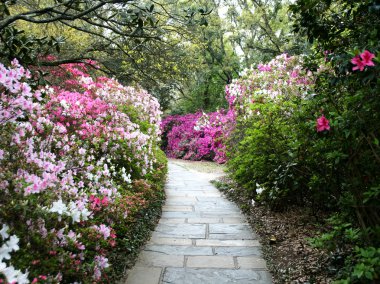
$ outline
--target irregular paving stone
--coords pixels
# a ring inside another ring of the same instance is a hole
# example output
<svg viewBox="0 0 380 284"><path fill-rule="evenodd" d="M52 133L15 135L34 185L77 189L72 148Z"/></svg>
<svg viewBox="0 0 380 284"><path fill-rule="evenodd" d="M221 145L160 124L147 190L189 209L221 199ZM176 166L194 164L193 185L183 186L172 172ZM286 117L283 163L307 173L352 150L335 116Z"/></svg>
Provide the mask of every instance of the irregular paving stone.
<svg viewBox="0 0 380 284"><path fill-rule="evenodd" d="M206 229L206 225L202 224L158 224L155 231L153 235L157 237L170 237L195 238L205 238Z"/></svg>
<svg viewBox="0 0 380 284"><path fill-rule="evenodd" d="M248 226L250 225L236 224L210 224L209 227L209 231L210 233L219 234L234 234L242 232L245 232L252 233L251 228Z"/></svg>
<svg viewBox="0 0 380 284"><path fill-rule="evenodd" d="M199 224L214 223L218 223L222 220L219 218L188 218L187 223Z"/></svg>
<svg viewBox="0 0 380 284"><path fill-rule="evenodd" d="M161 276L162 268L154 267L139 267L135 266L128 274L128 276L127 280L125 284L158 284Z"/></svg>
<svg viewBox="0 0 380 284"><path fill-rule="evenodd" d="M221 218L229 217L233 217L237 218L241 217L241 214L237 212L229 212L224 210L222 211L209 211L201 212L200 215L201 217L206 218L210 218L223 217Z"/></svg>
<svg viewBox="0 0 380 284"><path fill-rule="evenodd" d="M244 247L249 246L260 246L259 242L256 240L217 240L203 239L199 239L201 240L196 240L196 246L214 246L218 247L225 246L242 246Z"/></svg>
<svg viewBox="0 0 380 284"><path fill-rule="evenodd" d="M245 240L256 239L251 234L246 232L247 233L231 234L209 234L208 238L210 239L223 240L241 240L241 239Z"/></svg>
<svg viewBox="0 0 380 284"><path fill-rule="evenodd" d="M230 224L247 224L247 222L244 218L240 217L224 217L222 218L223 222L223 223Z"/></svg>
<svg viewBox="0 0 380 284"><path fill-rule="evenodd" d="M265 271L244 270L224 269L205 269L183 268L166 268L163 278L163 283L168 284L228 284L232 283L241 284L270 284L272 283L270 275Z"/></svg>
<svg viewBox="0 0 380 284"><path fill-rule="evenodd" d="M266 269L266 264L264 259L257 257L237 257L238 267L241 268L248 268L253 269L251 268L258 269Z"/></svg>
<svg viewBox="0 0 380 284"><path fill-rule="evenodd" d="M159 222L160 223L168 223L172 224L185 223L186 219L184 218L161 218Z"/></svg>
<svg viewBox="0 0 380 284"><path fill-rule="evenodd" d="M234 262L233 257L229 256L189 256L187 260L187 262L186 267L201 268L234 268L235 266Z"/></svg>
<svg viewBox="0 0 380 284"><path fill-rule="evenodd" d="M208 191L203 190L199 191L187 190L185 191L174 191L170 192L173 193L175 197L176 196L193 197L201 196L214 197L219 197L222 195L217 191L210 192Z"/></svg>
<svg viewBox="0 0 380 284"><path fill-rule="evenodd" d="M181 245L188 246L192 245L192 240L190 239L171 238L166 238L154 237L154 235L148 243L148 244L152 244L169 245Z"/></svg>
<svg viewBox="0 0 380 284"><path fill-rule="evenodd" d="M197 201L196 201L195 197L191 199L187 199L181 200L181 198L173 199L166 200L165 205L185 206L190 206L194 205Z"/></svg>
<svg viewBox="0 0 380 284"><path fill-rule="evenodd" d="M144 248L144 251L150 251L163 253L169 255L213 255L212 248L210 247L205 247L185 246L163 245L149 245Z"/></svg>
<svg viewBox="0 0 380 284"><path fill-rule="evenodd" d="M177 212L175 211L182 212L191 212L193 211L193 207L191 206L172 205L166 205L162 207L162 211L170 211Z"/></svg>
<svg viewBox="0 0 380 284"><path fill-rule="evenodd" d="M139 256L136 266L141 267L141 266L146 267L183 267L184 263L184 256L182 255L168 255L161 253L145 251L142 251Z"/></svg>
<svg viewBox="0 0 380 284"><path fill-rule="evenodd" d="M163 212L162 214L162 218L193 218L197 218L201 217L199 212Z"/></svg>
<svg viewBox="0 0 380 284"><path fill-rule="evenodd" d="M194 207L196 211L212 211L210 212L217 211L227 211L236 213L240 214L240 210L237 208L233 206L229 205L222 205L215 203L216 204L210 203L204 203L198 202Z"/></svg>
<svg viewBox="0 0 380 284"><path fill-rule="evenodd" d="M215 255L222 255L241 256L260 256L262 255L261 250L259 247L216 247L215 250Z"/></svg>
<svg viewBox="0 0 380 284"><path fill-rule="evenodd" d="M210 224L209 227L209 238L212 239L255 239L256 237L252 232L249 226L250 225L238 224Z"/></svg>

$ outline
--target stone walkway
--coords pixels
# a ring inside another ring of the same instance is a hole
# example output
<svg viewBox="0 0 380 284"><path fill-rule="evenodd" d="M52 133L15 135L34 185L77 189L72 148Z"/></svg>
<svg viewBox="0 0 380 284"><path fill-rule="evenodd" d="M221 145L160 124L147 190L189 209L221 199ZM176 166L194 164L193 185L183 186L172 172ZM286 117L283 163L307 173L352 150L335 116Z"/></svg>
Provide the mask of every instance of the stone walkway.
<svg viewBox="0 0 380 284"><path fill-rule="evenodd" d="M169 176L166 188L167 199L163 211L162 217L149 242L141 253L135 266L128 274L126 284L157 284L162 283L185 284L221 284L225 283L264 284L272 283L270 275L267 271L265 262L261 256L260 244L239 210L234 204L222 197L219 191L208 181L216 176L189 170L180 163L172 159L169 163Z"/></svg>

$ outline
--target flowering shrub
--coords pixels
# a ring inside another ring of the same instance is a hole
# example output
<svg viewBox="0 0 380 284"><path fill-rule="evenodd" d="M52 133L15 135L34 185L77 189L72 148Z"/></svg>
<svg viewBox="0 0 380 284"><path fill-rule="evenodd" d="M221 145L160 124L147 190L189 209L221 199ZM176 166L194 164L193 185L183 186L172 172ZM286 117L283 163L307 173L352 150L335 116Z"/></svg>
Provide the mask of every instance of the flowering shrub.
<svg viewBox="0 0 380 284"><path fill-rule="evenodd" d="M146 187L159 191L159 186L165 173L164 160L157 160L158 150L156 146L159 134L160 113L158 102L144 90L121 86L116 80L103 77L94 79L84 72L84 66L66 65L62 67L67 76L61 83L33 91L26 81L32 75L14 60L10 68L0 65L0 187L2 193L0 199L0 220L2 224L0 258L0 278L10 283L39 283L108 282L107 273L112 263L112 251L124 246L130 236L124 230L133 230L129 216L130 210L142 212L160 197L153 194L139 197L140 193L135 192L134 180L146 180ZM157 182L157 186L149 185Z"/></svg>
<svg viewBox="0 0 380 284"><path fill-rule="evenodd" d="M280 56L268 63L259 65L257 70L248 70L242 77L226 88L228 101L236 117L236 126L227 146L229 159L227 165L236 181L249 192L254 200L268 205L274 210L282 210L294 205L303 206L315 214L322 210L326 212L337 212L326 222L331 230L312 241L315 245L328 250L332 257L344 259L343 263L336 269L340 271L336 278L343 278L339 283L374 283L379 280L379 272L378 250L380 237L378 209L380 193L379 159L380 155L379 139L380 109L379 91L380 87L378 78L380 57L376 47L367 50L335 54L330 51L327 57L313 58L308 59L309 66L318 65L313 73L302 67L302 60L296 57ZM264 190L259 193L257 185Z"/></svg>
<svg viewBox="0 0 380 284"><path fill-rule="evenodd" d="M168 116L162 122L161 127L163 134L163 148L169 157L193 160L213 160L219 163L224 163L226 160L226 150L224 141L227 137L234 124L234 119L233 112L227 112L223 110L207 114L200 112L193 114Z"/></svg>
<svg viewBox="0 0 380 284"><path fill-rule="evenodd" d="M230 107L235 113L237 124L228 145L229 160L228 165L235 179L244 187L251 192L252 197L256 197L257 184L268 189L267 193L263 192L262 196L269 192L271 205L276 208L285 206L286 202L301 203L306 193L302 187L302 181L299 181L299 186L295 188L291 187L298 165L302 164L302 161L295 161L291 158L297 151L298 144L294 142L299 134L296 130L299 122L299 110L303 103L311 99L314 95L315 76L309 71L302 67L303 61L302 57L290 56L283 54L264 65L260 64L257 69L246 70L240 79L235 80L232 84L226 87L226 94ZM315 128L315 122L319 114L310 113L304 120L305 126L312 135L317 135Z"/></svg>

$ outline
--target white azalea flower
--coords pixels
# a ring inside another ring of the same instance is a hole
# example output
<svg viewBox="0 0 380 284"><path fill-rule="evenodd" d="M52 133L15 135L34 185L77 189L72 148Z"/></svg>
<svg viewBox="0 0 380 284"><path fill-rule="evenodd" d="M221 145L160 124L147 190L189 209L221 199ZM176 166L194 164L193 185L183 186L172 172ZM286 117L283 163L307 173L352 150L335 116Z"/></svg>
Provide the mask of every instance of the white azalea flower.
<svg viewBox="0 0 380 284"><path fill-rule="evenodd" d="M262 193L264 189L257 183L256 184L256 192L257 194L261 194Z"/></svg>
<svg viewBox="0 0 380 284"><path fill-rule="evenodd" d="M4 260L2 259L8 259L8 261L11 257L10 254L11 250L9 248L7 244L3 244L3 245L0 249L0 261Z"/></svg>
<svg viewBox="0 0 380 284"><path fill-rule="evenodd" d="M4 264L1 260L0 263L0 272L4 270L7 266L5 262Z"/></svg>
<svg viewBox="0 0 380 284"><path fill-rule="evenodd" d="M70 202L69 206L70 210L68 213L69 213L70 217L72 217L73 221L73 223L82 221L80 219L81 213L78 209L75 203L74 202Z"/></svg>
<svg viewBox="0 0 380 284"><path fill-rule="evenodd" d="M28 279L28 271L25 272L27 273L21 273L21 271L19 271L17 278L17 283L20 284L26 284L30 283Z"/></svg>
<svg viewBox="0 0 380 284"><path fill-rule="evenodd" d="M10 238L10 240L6 242L6 243L11 251L15 251L19 250L19 246L18 245L19 239L16 235L12 235Z"/></svg>
<svg viewBox="0 0 380 284"><path fill-rule="evenodd" d="M9 226L5 224L3 224L3 226L1 230L0 231L0 235L1 235L3 240L7 239L9 236L10 235L6 232L9 230Z"/></svg>
<svg viewBox="0 0 380 284"><path fill-rule="evenodd" d="M67 206L63 203L61 199L57 200L59 201L53 202L52 206L49 210L49 212L53 212L53 213L55 212L59 214L60 215L61 215L67 212Z"/></svg>
<svg viewBox="0 0 380 284"><path fill-rule="evenodd" d="M0 265L0 273L2 273L5 277L8 283L28 284L29 283L30 283L28 279L28 272L25 273L25 274L20 271L21 270L17 270L12 266L6 267L6 264L2 263Z"/></svg>
<svg viewBox="0 0 380 284"><path fill-rule="evenodd" d="M81 212L81 216L83 221L89 220L87 219L90 217L91 213L87 208L84 208Z"/></svg>

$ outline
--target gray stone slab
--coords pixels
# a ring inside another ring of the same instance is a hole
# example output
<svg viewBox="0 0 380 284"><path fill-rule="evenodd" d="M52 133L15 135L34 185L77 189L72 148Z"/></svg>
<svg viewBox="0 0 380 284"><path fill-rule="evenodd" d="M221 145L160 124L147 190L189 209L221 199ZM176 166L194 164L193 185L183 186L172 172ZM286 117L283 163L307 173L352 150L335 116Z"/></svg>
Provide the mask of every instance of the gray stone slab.
<svg viewBox="0 0 380 284"><path fill-rule="evenodd" d="M235 266L234 261L232 256L189 256L187 259L186 267L201 268L235 268Z"/></svg>
<svg viewBox="0 0 380 284"><path fill-rule="evenodd" d="M128 272L128 276L127 280L124 284L158 284L161 276L162 268L156 267L137 267L135 266L132 270Z"/></svg>
<svg viewBox="0 0 380 284"><path fill-rule="evenodd" d="M185 200L181 200L181 198L176 198L178 199L167 199L165 203L165 205L173 205L186 206L190 206L195 205L196 201L194 197L193 199L195 200L189 200L191 199Z"/></svg>
<svg viewBox="0 0 380 284"><path fill-rule="evenodd" d="M167 195L166 202L181 202L181 201L183 202L187 201L188 202L198 202L197 198L195 197L176 196L174 194L170 194L172 195L168 196Z"/></svg>
<svg viewBox="0 0 380 284"><path fill-rule="evenodd" d="M248 239L255 239L256 237L252 232L249 226L250 225L238 224L210 224L209 227L209 239L231 240Z"/></svg>
<svg viewBox="0 0 380 284"><path fill-rule="evenodd" d="M166 268L163 278L163 283L168 284L229 284L233 283L240 284L271 284L272 282L270 275L265 271L244 270L224 269L205 269L183 268Z"/></svg>
<svg viewBox="0 0 380 284"><path fill-rule="evenodd" d="M259 269L266 269L266 263L264 259L257 257L237 257L237 261L239 269L240 268Z"/></svg>
<svg viewBox="0 0 380 284"><path fill-rule="evenodd" d="M199 212L163 212L162 214L162 218L176 218L178 219L183 218L197 218L201 217Z"/></svg>
<svg viewBox="0 0 380 284"><path fill-rule="evenodd" d="M203 218L210 218L221 217L223 218L228 217L232 217L237 218L241 217L241 213L237 212L230 212L225 210L223 211L201 211L200 216Z"/></svg>
<svg viewBox="0 0 380 284"><path fill-rule="evenodd" d="M196 238L205 238L206 229L206 225L202 224L158 224L154 233L153 232L153 236L158 237L165 237Z"/></svg>
<svg viewBox="0 0 380 284"><path fill-rule="evenodd" d="M215 201L226 201L226 199L221 196L219 197L213 198L215 197L203 196L197 196L196 199L201 202L208 201L214 202Z"/></svg>
<svg viewBox="0 0 380 284"><path fill-rule="evenodd" d="M224 217L223 219L222 217L223 223L230 224L247 224L247 222L245 218L241 217Z"/></svg>
<svg viewBox="0 0 380 284"><path fill-rule="evenodd" d="M202 247L188 246L162 245L148 245L143 249L146 251L150 251L162 253L169 255L196 255L200 256L205 255L213 255L212 248L210 247Z"/></svg>
<svg viewBox="0 0 380 284"><path fill-rule="evenodd" d="M260 246L259 241L255 240L218 240L202 239L198 239L200 240L196 240L196 246L213 246L217 247L226 246L241 246L245 247L250 246Z"/></svg>
<svg viewBox="0 0 380 284"><path fill-rule="evenodd" d="M188 218L187 222L189 223L198 224L214 223L218 223L222 220L219 218Z"/></svg>
<svg viewBox="0 0 380 284"><path fill-rule="evenodd" d="M192 206L176 205L166 205L162 207L162 211L173 212L191 212L193 211L193 207Z"/></svg>
<svg viewBox="0 0 380 284"><path fill-rule="evenodd" d="M228 210L229 211L236 212L240 213L240 209L235 205L231 203L214 200L215 201L201 201L197 202L196 207L194 207L198 210L205 211L205 210L218 211Z"/></svg>
<svg viewBox="0 0 380 284"><path fill-rule="evenodd" d="M215 250L215 254L218 255L222 255L241 256L260 256L262 255L261 250L259 247L216 247Z"/></svg>
<svg viewBox="0 0 380 284"><path fill-rule="evenodd" d="M176 191L171 191L175 196L179 196L181 195L187 197L196 197L201 196L216 197L220 197L221 195L218 191L214 191L210 192L211 191L202 190L196 191L188 189L188 190L181 191L175 190Z"/></svg>
<svg viewBox="0 0 380 284"><path fill-rule="evenodd" d="M149 244L168 245L177 245L190 246L192 245L192 241L191 239L175 238L167 238L157 237L153 236L148 243Z"/></svg>
<svg viewBox="0 0 380 284"><path fill-rule="evenodd" d="M161 253L145 251L142 251L140 254L136 264L136 267L183 267L184 265L184 256L182 255L168 255Z"/></svg>
<svg viewBox="0 0 380 284"><path fill-rule="evenodd" d="M161 218L159 222L160 223L167 223L174 224L185 223L186 219L184 218Z"/></svg>
<svg viewBox="0 0 380 284"><path fill-rule="evenodd" d="M242 232L245 233L245 232L252 233L252 231L249 225L239 224L210 224L209 227L209 232L213 234L237 234Z"/></svg>
<svg viewBox="0 0 380 284"><path fill-rule="evenodd" d="M209 234L208 238L212 240L252 240L256 239L251 233L245 232L246 233L230 234Z"/></svg>

